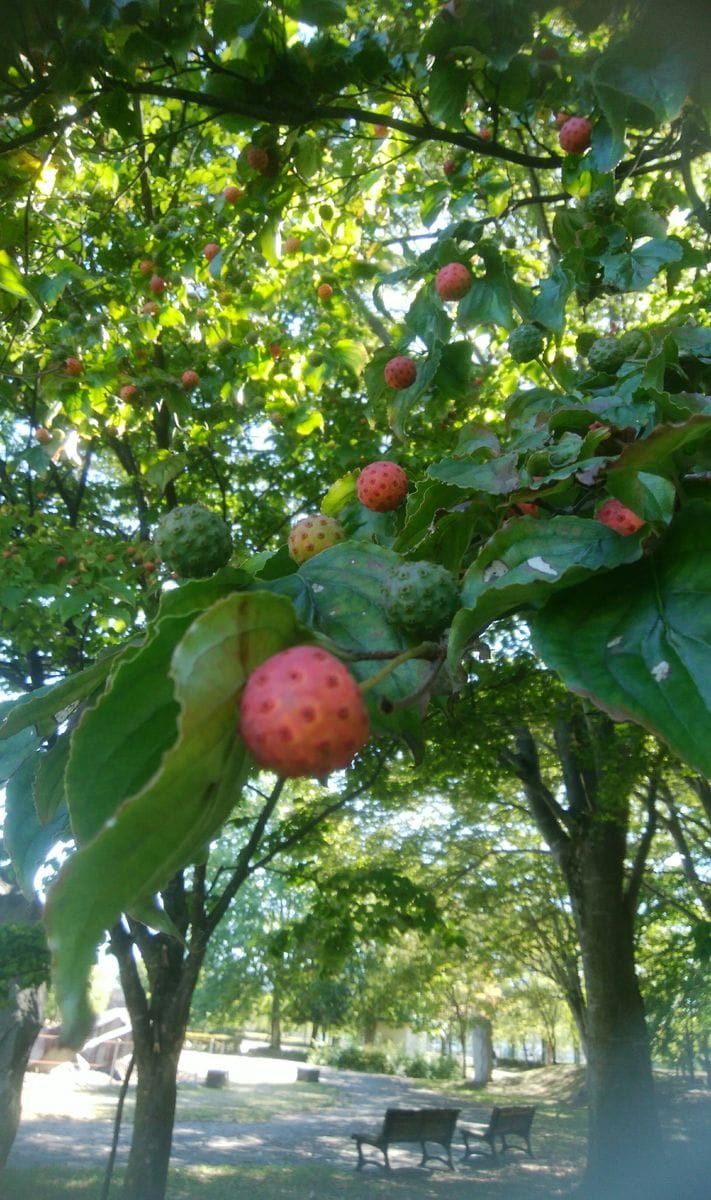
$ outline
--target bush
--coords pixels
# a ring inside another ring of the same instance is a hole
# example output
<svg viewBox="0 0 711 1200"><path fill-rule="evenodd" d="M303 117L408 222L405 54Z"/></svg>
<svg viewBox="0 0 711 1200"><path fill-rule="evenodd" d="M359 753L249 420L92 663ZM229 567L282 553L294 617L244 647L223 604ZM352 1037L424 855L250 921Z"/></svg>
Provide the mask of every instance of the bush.
<svg viewBox="0 0 711 1200"><path fill-rule="evenodd" d="M386 1051L372 1047L360 1047L354 1045L341 1047L322 1047L316 1054L312 1053L309 1057L315 1060L340 1069L389 1074L394 1072L394 1065Z"/></svg>
<svg viewBox="0 0 711 1200"><path fill-rule="evenodd" d="M451 1079L459 1074L459 1066L457 1060L449 1056L442 1056L432 1057L422 1054L417 1054L411 1057L403 1059L399 1064L399 1068L402 1073L412 1078L421 1078L446 1080Z"/></svg>

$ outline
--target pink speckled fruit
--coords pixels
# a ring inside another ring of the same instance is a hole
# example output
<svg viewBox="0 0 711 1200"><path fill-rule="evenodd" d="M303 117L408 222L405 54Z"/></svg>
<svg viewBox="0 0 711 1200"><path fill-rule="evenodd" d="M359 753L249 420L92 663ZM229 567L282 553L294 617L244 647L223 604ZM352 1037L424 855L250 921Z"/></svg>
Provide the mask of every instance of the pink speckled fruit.
<svg viewBox="0 0 711 1200"><path fill-rule="evenodd" d="M417 370L414 360L408 356L402 355L391 358L384 366L384 377L387 385L398 390L406 389L415 381Z"/></svg>
<svg viewBox="0 0 711 1200"><path fill-rule="evenodd" d="M605 502L596 514L596 519L623 536L629 536L637 532L645 523L643 519L629 509L618 500L611 498Z"/></svg>
<svg viewBox="0 0 711 1200"><path fill-rule="evenodd" d="M302 564L320 552L344 540L345 536L345 531L338 521L330 517L319 514L301 519L292 528L288 537L288 549L291 556L297 563Z"/></svg>
<svg viewBox="0 0 711 1200"><path fill-rule="evenodd" d="M358 499L367 508L373 511L382 512L394 510L402 504L407 494L408 480L406 473L399 465L387 460L380 460L367 465L359 474L356 485Z"/></svg>
<svg viewBox="0 0 711 1200"><path fill-rule="evenodd" d="M579 154L589 147L592 128L592 123L585 117L570 117L562 126L559 133L559 142L562 149L568 153Z"/></svg>
<svg viewBox="0 0 711 1200"><path fill-rule="evenodd" d="M251 168L262 174L267 174L270 164L270 158L268 150L263 147L255 145L249 145L246 151L246 158L248 163Z"/></svg>
<svg viewBox="0 0 711 1200"><path fill-rule="evenodd" d="M453 262L441 268L438 272L435 279L435 288L441 299L445 301L461 299L471 288L473 281L472 275L468 268L459 262Z"/></svg>
<svg viewBox="0 0 711 1200"><path fill-rule="evenodd" d="M324 776L335 769L346 767L367 741L369 732L368 713L357 683L345 666L331 654L316 646L301 645L282 651L264 661L249 677L243 692L240 707L239 732L248 750L260 765L286 777Z"/></svg>
<svg viewBox="0 0 711 1200"><path fill-rule="evenodd" d="M208 261L212 261L220 252L220 246L215 243L208 243L204 248L203 255Z"/></svg>

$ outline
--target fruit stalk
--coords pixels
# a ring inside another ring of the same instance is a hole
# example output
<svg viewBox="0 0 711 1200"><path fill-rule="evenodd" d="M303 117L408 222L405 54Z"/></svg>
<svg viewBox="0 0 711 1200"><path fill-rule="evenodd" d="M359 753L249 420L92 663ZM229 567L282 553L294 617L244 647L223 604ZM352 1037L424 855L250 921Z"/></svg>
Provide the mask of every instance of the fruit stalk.
<svg viewBox="0 0 711 1200"><path fill-rule="evenodd" d="M366 693L381 682L398 667L404 663L413 659L421 659L432 660L441 656L441 647L438 643L430 641L423 641L416 646L398 654L388 662L377 672L372 676L361 682L359 686L362 693Z"/></svg>

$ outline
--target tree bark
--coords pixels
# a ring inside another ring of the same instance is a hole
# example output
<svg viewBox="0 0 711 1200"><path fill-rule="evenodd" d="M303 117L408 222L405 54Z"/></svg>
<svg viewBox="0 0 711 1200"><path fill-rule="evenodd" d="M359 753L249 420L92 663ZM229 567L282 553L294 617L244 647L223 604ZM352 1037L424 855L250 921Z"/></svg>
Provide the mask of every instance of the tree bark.
<svg viewBox="0 0 711 1200"><path fill-rule="evenodd" d="M644 862L654 828L655 769L648 769L648 825L639 841L633 864L628 873L626 862L631 790L645 770L638 730L629 735L599 714L592 718L577 711L558 721L555 731L555 742L567 803L565 807L542 777L536 743L528 726L518 727L515 750L506 757L523 783L529 808L565 879L580 942L585 990L585 1023L589 1117L588 1157L581 1195L586 1200L634 1200L653 1196L663 1168L660 1127L657 1113L648 1036L635 966L634 921Z"/></svg>
<svg viewBox="0 0 711 1200"><path fill-rule="evenodd" d="M281 1022L281 988L278 980L273 982L270 1011L270 1049L278 1052L281 1048L282 1027Z"/></svg>
<svg viewBox="0 0 711 1200"><path fill-rule="evenodd" d="M473 1068L473 1080L476 1085L484 1086L490 1081L493 1068L493 1049L491 1020L478 1016L473 1019L471 1037Z"/></svg>
<svg viewBox="0 0 711 1200"><path fill-rule="evenodd" d="M123 1190L124 1200L164 1200L170 1159L177 1090L177 1069L184 1031L173 1031L172 1046L159 1045L149 1054L136 1054L137 1077L136 1098L132 1139Z"/></svg>
<svg viewBox="0 0 711 1200"><path fill-rule="evenodd" d="M164 1200L167 1185L177 1093L177 1069L186 1031L192 996L204 955L205 939L198 934L188 948L175 937L153 932L135 922L119 922L111 931L111 945L118 962L123 990L132 1025L137 1082L135 1111L130 1150L123 1188L123 1200ZM162 894L165 909L180 931L184 931L188 924L183 875L178 873ZM149 988L148 994L137 969L134 946L138 946L147 972Z"/></svg>
<svg viewBox="0 0 711 1200"><path fill-rule="evenodd" d="M16 1135L21 1113L21 1096L24 1076L32 1046L41 1028L42 1022L42 1002L43 986L18 989L14 984L10 990L10 1002L0 1010L0 1170L5 1165Z"/></svg>
<svg viewBox="0 0 711 1200"><path fill-rule="evenodd" d="M649 1182L659 1177L661 1132L657 1113L648 1035L635 967L633 915L624 897L624 832L615 821L599 819L580 849L569 883L580 936L586 992L587 1069L589 1114L588 1155L583 1195L614 1198L650 1195ZM646 1189L640 1177L647 1171Z"/></svg>

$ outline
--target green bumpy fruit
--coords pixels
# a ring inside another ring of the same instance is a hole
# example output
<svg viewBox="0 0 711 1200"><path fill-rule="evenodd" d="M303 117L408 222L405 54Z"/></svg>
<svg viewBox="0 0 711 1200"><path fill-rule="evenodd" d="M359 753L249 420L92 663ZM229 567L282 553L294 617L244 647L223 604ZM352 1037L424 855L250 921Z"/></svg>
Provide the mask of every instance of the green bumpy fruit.
<svg viewBox="0 0 711 1200"><path fill-rule="evenodd" d="M544 349L545 342L541 330L534 324L525 324L520 326L512 332L508 340L509 353L514 361L520 363L526 363L540 356Z"/></svg>
<svg viewBox="0 0 711 1200"><path fill-rule="evenodd" d="M625 358L631 358L641 355L645 355L648 351L650 347L650 341L648 336L643 330L631 330L621 335L617 339L620 349L624 354Z"/></svg>
<svg viewBox="0 0 711 1200"><path fill-rule="evenodd" d="M212 574L228 562L232 552L232 540L230 529L220 515L198 504L177 507L161 519L154 537L155 550L168 567L182 577L201 578Z"/></svg>
<svg viewBox="0 0 711 1200"><path fill-rule="evenodd" d="M591 369L598 372L613 373L621 366L627 355L617 338L598 338L592 345L588 352L588 362Z"/></svg>
<svg viewBox="0 0 711 1200"><path fill-rule="evenodd" d="M617 206L614 196L604 189L595 189L586 197L582 201L580 206L585 216L595 221L602 221L609 218L615 213Z"/></svg>
<svg viewBox="0 0 711 1200"><path fill-rule="evenodd" d="M385 607L387 618L391 624L409 634L436 637L450 624L460 605L460 598L457 580L451 572L442 566L424 561L403 563L393 568L385 581Z"/></svg>

